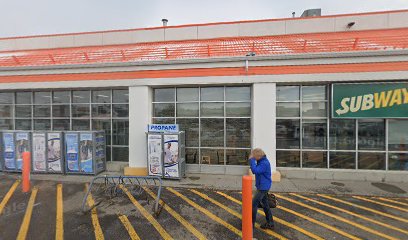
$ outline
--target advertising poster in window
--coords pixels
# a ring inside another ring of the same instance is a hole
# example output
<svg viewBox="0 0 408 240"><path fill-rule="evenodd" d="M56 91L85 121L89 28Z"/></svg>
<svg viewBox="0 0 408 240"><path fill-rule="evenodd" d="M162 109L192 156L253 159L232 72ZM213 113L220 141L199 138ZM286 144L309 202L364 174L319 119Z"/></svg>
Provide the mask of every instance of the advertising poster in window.
<svg viewBox="0 0 408 240"><path fill-rule="evenodd" d="M105 168L104 164L105 156L105 137L103 133L101 132L97 132L95 135L96 147L95 151L96 165L98 172L104 170Z"/></svg>
<svg viewBox="0 0 408 240"><path fill-rule="evenodd" d="M32 167L34 172L45 172L46 170L46 137L45 133L33 133L33 138L32 136L33 142L32 150L33 152L32 156L33 158L33 165Z"/></svg>
<svg viewBox="0 0 408 240"><path fill-rule="evenodd" d="M6 170L14 170L16 169L15 158L15 151L14 138L14 134L12 133L3 133L3 150L4 148L3 154L4 162L4 166Z"/></svg>
<svg viewBox="0 0 408 240"><path fill-rule="evenodd" d="M148 135L148 167L149 175L160 176L162 175L162 164L161 160L162 156L162 136L160 135Z"/></svg>
<svg viewBox="0 0 408 240"><path fill-rule="evenodd" d="M178 143L178 135L164 135L164 177L169 178L173 178L171 177L177 178L180 176L179 169L179 165L178 158L179 160Z"/></svg>
<svg viewBox="0 0 408 240"><path fill-rule="evenodd" d="M47 144L48 152L47 158L48 166L48 170L51 172L62 172L62 167L61 160L62 156L61 147L61 134L59 133L48 133L48 140Z"/></svg>
<svg viewBox="0 0 408 240"><path fill-rule="evenodd" d="M80 136L80 157L81 161L80 162L81 172L89 173L93 173L93 146L92 133L81 133Z"/></svg>
<svg viewBox="0 0 408 240"><path fill-rule="evenodd" d="M23 154L25 152L30 152L29 145L29 133L23 132L19 132L17 133L16 134L16 167L18 170L22 170Z"/></svg>
<svg viewBox="0 0 408 240"><path fill-rule="evenodd" d="M74 133L69 133L65 134L66 153L67 171L70 172L78 172L79 170L78 148L78 134Z"/></svg>

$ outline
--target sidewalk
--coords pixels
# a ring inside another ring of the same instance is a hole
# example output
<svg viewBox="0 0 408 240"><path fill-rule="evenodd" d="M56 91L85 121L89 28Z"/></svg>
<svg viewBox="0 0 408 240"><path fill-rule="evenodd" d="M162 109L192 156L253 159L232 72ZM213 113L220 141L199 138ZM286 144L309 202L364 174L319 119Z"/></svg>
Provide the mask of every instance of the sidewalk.
<svg viewBox="0 0 408 240"><path fill-rule="evenodd" d="M386 183L376 182L354 181L315 180L311 179L294 179L282 178L280 182L273 182L272 192L316 193L321 193L343 195L356 195L375 196L398 197L408 197L408 184L404 183ZM227 190L241 190L241 182L242 176L226 175L198 174L188 174L186 178L179 180L163 180L163 186L194 188L203 188ZM73 175L31 174L31 180L45 180L63 182L90 182L94 176ZM110 175L120 175L120 173L114 172L106 172L97 176ZM4 174L15 178L19 178L20 174Z"/></svg>

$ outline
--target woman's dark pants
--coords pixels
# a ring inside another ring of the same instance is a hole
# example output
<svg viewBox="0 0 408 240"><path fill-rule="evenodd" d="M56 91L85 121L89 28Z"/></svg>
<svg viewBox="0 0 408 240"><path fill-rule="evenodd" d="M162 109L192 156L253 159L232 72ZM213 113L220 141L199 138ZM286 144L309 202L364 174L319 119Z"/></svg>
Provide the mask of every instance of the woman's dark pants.
<svg viewBox="0 0 408 240"><path fill-rule="evenodd" d="M255 225L258 208L259 203L263 202L262 203L263 209L265 213L267 223L268 223L271 225L273 225L273 218L271 210L269 206L268 201L267 195L268 191L266 190L257 190L252 202L252 222L254 227Z"/></svg>

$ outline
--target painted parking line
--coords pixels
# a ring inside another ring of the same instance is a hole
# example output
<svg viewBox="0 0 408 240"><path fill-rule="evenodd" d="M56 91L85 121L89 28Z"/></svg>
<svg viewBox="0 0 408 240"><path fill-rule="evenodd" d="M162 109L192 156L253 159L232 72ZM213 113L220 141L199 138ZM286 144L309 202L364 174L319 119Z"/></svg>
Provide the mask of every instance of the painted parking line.
<svg viewBox="0 0 408 240"><path fill-rule="evenodd" d="M373 200L363 197L359 196L353 196L353 198L354 198L368 202L380 205L391 208L401 211L406 212L408 212L408 209L399 207L392 205L388 204Z"/></svg>
<svg viewBox="0 0 408 240"><path fill-rule="evenodd" d="M390 214L386 213L373 209L363 206L356 204L343 200L337 198L332 196L330 196L323 194L317 194L317 196L318 196L332 200L338 202L361 209L377 214L383 216L397 220L403 222L408 223L408 219L401 218L397 216Z"/></svg>
<svg viewBox="0 0 408 240"><path fill-rule="evenodd" d="M16 180L11 187L3 199L0 204L0 216L2 213L4 208L9 200L12 196L18 186L20 182L20 180Z"/></svg>
<svg viewBox="0 0 408 240"><path fill-rule="evenodd" d="M408 206L408 203L404 203L399 201L394 200L381 197L375 197L375 199L381 200L387 202L400 205L407 206Z"/></svg>
<svg viewBox="0 0 408 240"><path fill-rule="evenodd" d="M306 235L314 239L324 239L319 236L295 225L288 222L275 216L274 217L274 221L275 221L281 224L298 231L305 235ZM232 201L241 205L242 205L242 202L222 192L217 191L216 193ZM265 216L265 213L263 211L259 210L258 209L258 213L259 213L264 216Z"/></svg>
<svg viewBox="0 0 408 240"><path fill-rule="evenodd" d="M56 234L55 239L58 240L63 240L64 236L63 219L63 199L62 188L62 184L58 184L57 186L57 190L56 216Z"/></svg>
<svg viewBox="0 0 408 240"><path fill-rule="evenodd" d="M400 233L408 234L408 231L402 229L385 223L372 219L345 209L338 207L319 201L306 197L296 194L292 194L290 195L296 196L305 200L313 202L322 206L323 206L342 212L350 215L364 220L381 226L387 228L397 231L402 232Z"/></svg>
<svg viewBox="0 0 408 240"><path fill-rule="evenodd" d="M95 238L97 240L104 240L104 235L102 229L100 225L94 200L90 191L87 200L87 202L88 206L92 208L91 213L91 217L94 230ZM85 192L87 192L89 186L86 183L85 188Z"/></svg>
<svg viewBox="0 0 408 240"><path fill-rule="evenodd" d="M363 230L390 240L396 240L397 238L392 237L377 231L368 227L366 227L353 221L347 219L328 212L301 202L295 200L288 197L283 196L279 194L274 194L278 197L285 200L290 202L301 206L315 211L335 219L353 226L359 228ZM296 194L295 194L294 196L301 196Z"/></svg>
<svg viewBox="0 0 408 240"><path fill-rule="evenodd" d="M190 190L190 191L207 200L223 209L234 216L240 219L242 219L242 215L239 213L226 206L205 194L197 191L198 190ZM258 229L266 233L271 236L273 236L277 238L282 240L286 240L287 238L273 231L260 228L260 224L256 223L255 226Z"/></svg>
<svg viewBox="0 0 408 240"><path fill-rule="evenodd" d="M168 240L173 239L170 235L160 224L133 196L128 190L127 188L122 185L120 185L120 187L126 194L130 200L133 204L139 211L154 227L159 233L162 237L163 239Z"/></svg>
<svg viewBox="0 0 408 240"><path fill-rule="evenodd" d="M208 239L192 225L185 219L179 214L161 200L160 201L160 205L162 205L165 210L177 220L188 230L195 236L199 239L202 240ZM157 196L148 188L147 187L143 187L144 190L154 199L156 199Z"/></svg>
<svg viewBox="0 0 408 240"><path fill-rule="evenodd" d="M140 238L133 227L131 223L128 219L127 216L123 215L119 215L118 217L126 229L128 233L131 240L140 240Z"/></svg>
<svg viewBox="0 0 408 240"><path fill-rule="evenodd" d="M185 201L193 207L200 211L213 220L217 222L237 235L242 238L242 234L241 230L238 229L233 226L215 215L206 209L197 204L196 203L180 193L174 189L169 187L165 188Z"/></svg>
<svg viewBox="0 0 408 240"><path fill-rule="evenodd" d="M32 190L27 206L26 210L18 235L16 239L19 240L25 240L27 236L28 230L30 225L32 213L36 197L38 192L38 188L36 187L35 186Z"/></svg>

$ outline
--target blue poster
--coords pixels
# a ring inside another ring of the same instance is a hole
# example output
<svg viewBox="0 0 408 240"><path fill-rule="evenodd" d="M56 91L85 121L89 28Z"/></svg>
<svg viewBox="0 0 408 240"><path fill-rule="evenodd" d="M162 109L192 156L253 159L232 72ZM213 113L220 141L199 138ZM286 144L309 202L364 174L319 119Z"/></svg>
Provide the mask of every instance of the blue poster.
<svg viewBox="0 0 408 240"><path fill-rule="evenodd" d="M80 136L80 157L81 161L80 162L81 168L81 172L88 173L93 173L93 144L92 133L81 133Z"/></svg>
<svg viewBox="0 0 408 240"><path fill-rule="evenodd" d="M14 138L14 134L12 133L3 133L3 145L4 153L3 151L4 162L4 166L6 170L14 170L16 169L15 158L15 151Z"/></svg>
<svg viewBox="0 0 408 240"><path fill-rule="evenodd" d="M65 136L66 151L67 171L70 172L79 172L79 168L78 149L78 134L74 133L66 133Z"/></svg>
<svg viewBox="0 0 408 240"><path fill-rule="evenodd" d="M18 170L22 170L23 154L25 152L30 152L29 145L29 133L25 132L17 132L16 135L16 166Z"/></svg>

